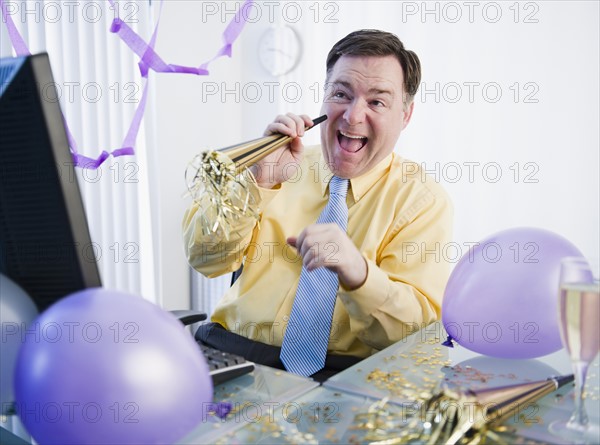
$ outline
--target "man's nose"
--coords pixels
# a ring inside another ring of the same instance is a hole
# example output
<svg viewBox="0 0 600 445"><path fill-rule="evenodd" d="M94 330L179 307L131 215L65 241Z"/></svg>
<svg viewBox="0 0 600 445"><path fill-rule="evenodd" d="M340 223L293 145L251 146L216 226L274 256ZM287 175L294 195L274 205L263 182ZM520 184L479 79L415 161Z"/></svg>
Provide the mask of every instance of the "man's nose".
<svg viewBox="0 0 600 445"><path fill-rule="evenodd" d="M356 100L349 103L345 111L343 116L346 121L350 126L359 124L363 122L365 118L365 112L366 110L364 102L359 100Z"/></svg>

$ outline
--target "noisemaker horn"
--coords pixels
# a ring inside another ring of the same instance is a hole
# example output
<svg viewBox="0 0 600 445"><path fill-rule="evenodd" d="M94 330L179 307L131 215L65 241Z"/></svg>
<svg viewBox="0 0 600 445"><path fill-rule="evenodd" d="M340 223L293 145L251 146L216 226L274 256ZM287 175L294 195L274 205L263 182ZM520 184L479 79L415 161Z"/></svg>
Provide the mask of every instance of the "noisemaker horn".
<svg viewBox="0 0 600 445"><path fill-rule="evenodd" d="M220 149L206 151L198 154L189 163L185 173L186 183L189 193L198 207L203 237L208 241L228 240L232 229L241 219L249 219L258 220L259 212L258 206L259 198L259 192L253 177L247 168L279 148L287 144L293 139L289 136L278 134L274 134ZM312 128L326 120L328 116L324 115L313 120L313 126L307 128Z"/></svg>
<svg viewBox="0 0 600 445"><path fill-rule="evenodd" d="M573 374L562 376L554 376L547 379L493 388L477 389L452 389L444 387L432 394L424 394L426 399L413 402L420 404L420 408L414 416L406 418L406 406L386 406L387 398L374 403L366 413L361 413L355 416L355 424L367 432L362 439L373 445L435 445L439 444L456 445L506 444L513 443L514 420L528 422L523 413L529 411L539 399L574 381ZM528 420L533 423L539 422L536 418ZM513 426L506 421L513 418Z"/></svg>

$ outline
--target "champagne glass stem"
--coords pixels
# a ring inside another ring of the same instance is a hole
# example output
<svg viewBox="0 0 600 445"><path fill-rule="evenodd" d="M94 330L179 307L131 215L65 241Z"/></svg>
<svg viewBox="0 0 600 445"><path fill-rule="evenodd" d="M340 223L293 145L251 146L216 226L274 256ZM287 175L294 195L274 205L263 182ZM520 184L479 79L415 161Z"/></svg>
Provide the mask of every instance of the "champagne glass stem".
<svg viewBox="0 0 600 445"><path fill-rule="evenodd" d="M568 422L568 427L580 428L585 427L588 422L588 417L585 408L583 395L586 379L588 367L588 363L583 361L577 361L573 363L573 369L575 377L575 409L571 417Z"/></svg>

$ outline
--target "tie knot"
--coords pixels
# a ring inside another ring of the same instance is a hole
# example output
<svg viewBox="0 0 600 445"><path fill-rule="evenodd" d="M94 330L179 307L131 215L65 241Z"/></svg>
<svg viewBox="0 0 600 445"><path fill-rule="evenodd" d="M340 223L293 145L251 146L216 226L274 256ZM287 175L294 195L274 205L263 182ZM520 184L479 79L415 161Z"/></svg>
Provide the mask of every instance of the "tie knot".
<svg viewBox="0 0 600 445"><path fill-rule="evenodd" d="M329 184L329 191L330 195L340 195L344 197L347 195L349 180L340 178L336 176L333 176Z"/></svg>

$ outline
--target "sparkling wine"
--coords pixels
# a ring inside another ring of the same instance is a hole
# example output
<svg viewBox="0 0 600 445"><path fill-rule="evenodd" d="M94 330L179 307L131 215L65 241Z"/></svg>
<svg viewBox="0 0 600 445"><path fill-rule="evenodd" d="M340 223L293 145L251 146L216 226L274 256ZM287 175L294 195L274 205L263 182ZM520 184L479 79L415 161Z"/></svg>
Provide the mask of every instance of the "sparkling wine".
<svg viewBox="0 0 600 445"><path fill-rule="evenodd" d="M600 325L597 317L600 312L600 299L599 284L596 282L587 284L577 283L563 283L560 290L560 323L562 340L573 361L592 362L600 348Z"/></svg>

